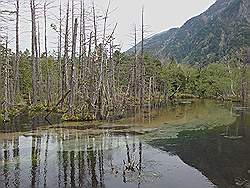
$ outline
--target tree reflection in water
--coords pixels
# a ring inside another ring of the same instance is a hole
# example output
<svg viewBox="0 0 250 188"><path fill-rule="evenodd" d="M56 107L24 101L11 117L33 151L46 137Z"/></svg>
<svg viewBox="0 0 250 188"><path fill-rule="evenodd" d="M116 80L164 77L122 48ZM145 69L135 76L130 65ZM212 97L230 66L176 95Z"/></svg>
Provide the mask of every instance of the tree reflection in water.
<svg viewBox="0 0 250 188"><path fill-rule="evenodd" d="M250 154L250 129L249 125L250 119L250 112L241 110L237 114L237 120L229 126L225 127L221 127L214 130L208 130L205 135L203 131L187 131L180 134L180 138L172 140L166 139L151 141L151 144L171 153L177 155L187 164L194 167L200 171L214 183L219 187L226 188L250 187L250 162L249 158ZM190 139L186 140L185 138L189 137Z"/></svg>
<svg viewBox="0 0 250 188"><path fill-rule="evenodd" d="M135 176L140 177L142 169L143 158L142 157L142 142L135 136L128 135L122 136L114 135L105 130L102 135L96 136L87 135L77 131L69 133L66 129L45 131L41 134L32 134L28 136L13 137L6 139L0 141L1 148L0 153L1 166L0 170L1 176L0 187L49 187L53 186L58 187L105 187L105 179L108 177L121 178L121 182L133 182L137 181L139 186L141 180ZM135 168L137 172L128 170L126 173L124 170L124 163L125 159L127 164L135 163Z"/></svg>
<svg viewBox="0 0 250 188"><path fill-rule="evenodd" d="M195 128L201 124L203 128L211 125L218 121L220 125L229 123L235 119L230 111L216 103L204 101L175 107L153 110L149 104L148 111L140 112L134 117L123 123L127 125L133 124L147 127L152 125L156 126L158 131L149 133L142 137L134 134L140 132L137 127L129 126L129 133L125 129L118 132L106 129L79 130L58 128L45 130L37 130L22 136L6 133L0 134L0 187L111 187L142 187L146 188L167 186L173 188L183 187L188 188L205 188L214 187L214 183L225 187L235 185L235 178L239 177L247 179L246 172L250 167L248 158L250 154L249 147L250 143L249 128L243 122L249 123L249 116L239 115L236 124L226 129L224 125L216 132L205 134L197 139L182 142L176 145L169 145L165 138L168 133L177 133L175 129L185 130ZM161 143L156 145L172 153L165 152L144 142L147 141L146 136L149 140L160 139ZM170 126L169 122L174 121L177 128ZM192 125L185 128L185 124ZM164 125L159 128L159 124ZM3 132L12 132L6 130Z"/></svg>

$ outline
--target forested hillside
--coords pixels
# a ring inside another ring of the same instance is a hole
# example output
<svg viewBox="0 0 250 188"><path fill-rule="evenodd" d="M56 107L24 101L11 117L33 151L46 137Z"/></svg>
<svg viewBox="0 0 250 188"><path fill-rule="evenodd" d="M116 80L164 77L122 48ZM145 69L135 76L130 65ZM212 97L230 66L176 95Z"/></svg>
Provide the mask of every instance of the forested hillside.
<svg viewBox="0 0 250 188"><path fill-rule="evenodd" d="M240 48L249 47L250 45L250 2L247 0L217 0L207 11L187 21L182 27L171 29L153 36L145 40L145 51L163 60L168 59L172 57L176 59L180 62L207 64L208 63L213 63L220 60L227 55L232 52L238 51ZM137 48L140 49L140 43ZM129 52L133 52L132 48Z"/></svg>

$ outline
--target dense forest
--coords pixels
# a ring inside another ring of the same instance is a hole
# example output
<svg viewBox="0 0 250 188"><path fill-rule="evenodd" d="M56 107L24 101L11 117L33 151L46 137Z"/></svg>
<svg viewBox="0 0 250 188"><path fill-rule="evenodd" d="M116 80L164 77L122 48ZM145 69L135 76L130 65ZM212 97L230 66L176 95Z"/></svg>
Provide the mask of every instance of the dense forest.
<svg viewBox="0 0 250 188"><path fill-rule="evenodd" d="M13 6L9 4L8 8L0 11L1 28L0 33L0 83L1 121L7 121L22 108L62 112L64 120L99 120L122 115L132 106L149 107L170 101L176 98L213 98L223 100L233 100L245 102L248 97L250 76L249 71L250 51L248 47L227 54L223 59L207 64L203 62L194 64L178 63L174 57L161 61L144 52L144 41L146 37L144 25L144 8L141 13L141 25L134 32L134 52L129 54L122 52L120 46L116 44L115 37L117 23L110 23L109 16L112 12L109 2L106 10L99 11L95 4L86 5L84 0L70 0L66 5L62 4L57 5L59 16L50 26L46 21L50 19L47 12L52 6L48 0L41 1L31 0L26 3L30 10L31 34L31 49L20 51L19 26L20 12L19 8L20 0L13 0ZM52 28L59 48L55 50L48 49L47 28ZM6 32L5 23L15 25L15 30L13 34ZM9 43L13 37L15 41L15 48L10 48ZM6 0L0 0L0 4L6 4ZM140 41L140 50L135 48ZM41 39L44 45L41 47ZM40 30L43 30L43 37Z"/></svg>

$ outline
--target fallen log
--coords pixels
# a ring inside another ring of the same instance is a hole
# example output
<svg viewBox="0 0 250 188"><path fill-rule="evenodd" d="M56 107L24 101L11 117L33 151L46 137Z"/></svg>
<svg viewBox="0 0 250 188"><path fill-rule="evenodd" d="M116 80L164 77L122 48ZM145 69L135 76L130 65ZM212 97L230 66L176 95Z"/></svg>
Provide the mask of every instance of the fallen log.
<svg viewBox="0 0 250 188"><path fill-rule="evenodd" d="M169 97L170 101L174 96L177 92L178 94L179 89L180 91L181 86L179 85L175 92L172 92L174 93L170 95Z"/></svg>
<svg viewBox="0 0 250 188"><path fill-rule="evenodd" d="M49 123L49 120L47 118L56 108L60 103L62 103L67 96L71 91L70 89L66 94L65 92L65 94L56 104L51 111L47 112L49 113L44 117Z"/></svg>

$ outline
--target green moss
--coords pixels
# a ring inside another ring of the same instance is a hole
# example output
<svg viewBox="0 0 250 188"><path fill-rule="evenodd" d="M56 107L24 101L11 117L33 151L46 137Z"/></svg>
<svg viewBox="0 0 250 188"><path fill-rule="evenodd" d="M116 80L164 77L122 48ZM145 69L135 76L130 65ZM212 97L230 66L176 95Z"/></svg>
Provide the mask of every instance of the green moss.
<svg viewBox="0 0 250 188"><path fill-rule="evenodd" d="M11 118L17 115L21 110L21 108L16 107L12 107L14 108L10 109L9 114L10 118Z"/></svg>
<svg viewBox="0 0 250 188"><path fill-rule="evenodd" d="M217 130L229 125L230 125L236 121L236 117L232 115L231 111L221 107L215 103L206 102L204 108L198 108L190 114L185 110L185 115L181 114L178 120L178 118L174 121L169 121L161 126L161 130L153 133L150 133L144 136L146 140L150 141L156 139L154 140L169 139L180 139L178 138L187 139L191 139L195 136L198 136L206 133L211 130ZM187 109L196 106L194 102L194 104L187 107Z"/></svg>
<svg viewBox="0 0 250 188"><path fill-rule="evenodd" d="M198 97L192 94L190 94L186 93L188 94L182 93L179 94L178 95L177 93L176 98L183 99L187 99L198 98Z"/></svg>
<svg viewBox="0 0 250 188"><path fill-rule="evenodd" d="M90 121L94 120L94 116L90 114L86 114L84 115L80 114L76 114L72 115L65 113L64 115L63 113L62 120L65 121Z"/></svg>
<svg viewBox="0 0 250 188"><path fill-rule="evenodd" d="M184 143L193 140L202 139L203 137L207 137L211 136L214 137L215 135L219 135L224 129L223 125L222 127L215 127L211 129L209 128L193 130L184 130L178 133L177 136L177 137L168 138L164 139L158 139L150 141L151 144L155 145L155 146L164 144L165 145L172 145Z"/></svg>
<svg viewBox="0 0 250 188"><path fill-rule="evenodd" d="M47 110L46 109L46 108L44 104L38 104L34 106L32 106L31 105L30 110L35 112L39 112Z"/></svg>

